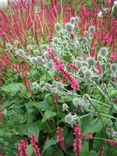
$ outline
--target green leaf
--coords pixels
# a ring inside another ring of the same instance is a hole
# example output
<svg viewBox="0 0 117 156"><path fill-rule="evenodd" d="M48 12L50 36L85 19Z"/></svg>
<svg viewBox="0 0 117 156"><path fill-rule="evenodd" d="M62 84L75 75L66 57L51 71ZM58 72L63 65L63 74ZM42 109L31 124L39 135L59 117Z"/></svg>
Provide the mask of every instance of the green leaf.
<svg viewBox="0 0 117 156"><path fill-rule="evenodd" d="M117 131L117 119L115 122L115 127Z"/></svg>
<svg viewBox="0 0 117 156"><path fill-rule="evenodd" d="M83 144L83 145L80 155L83 156L88 156L89 154L88 146L88 142L86 140Z"/></svg>
<svg viewBox="0 0 117 156"><path fill-rule="evenodd" d="M31 156L33 153L33 148L31 143L29 146L28 144L27 150L29 155Z"/></svg>
<svg viewBox="0 0 117 156"><path fill-rule="evenodd" d="M117 89L115 90L110 91L110 96L116 96L117 94Z"/></svg>
<svg viewBox="0 0 117 156"><path fill-rule="evenodd" d="M23 87L25 86L21 83L12 83L8 85L3 85L5 86L1 87L1 90L6 92L9 93L13 94L14 95L19 91L20 91L22 87Z"/></svg>
<svg viewBox="0 0 117 156"><path fill-rule="evenodd" d="M73 143L73 130L70 131L67 126L65 126L63 131L63 135L65 138L65 143L67 148L71 147ZM69 136L69 137L68 138L68 136Z"/></svg>
<svg viewBox="0 0 117 156"><path fill-rule="evenodd" d="M26 109L29 114L33 112L34 108L33 107L33 103L31 102L27 103L25 103L25 105Z"/></svg>
<svg viewBox="0 0 117 156"><path fill-rule="evenodd" d="M103 140L102 139L98 139L94 138L93 141L93 150L94 148L97 152L100 148L100 146L101 148L103 144ZM95 137L99 138L103 138L104 134L103 135L103 131L98 132L95 136Z"/></svg>
<svg viewBox="0 0 117 156"><path fill-rule="evenodd" d="M49 106L47 101L40 101L42 102L34 103L33 103L36 108L42 111L43 111L47 110Z"/></svg>
<svg viewBox="0 0 117 156"><path fill-rule="evenodd" d="M97 156L97 152L93 150L91 150L89 156Z"/></svg>
<svg viewBox="0 0 117 156"><path fill-rule="evenodd" d="M100 120L96 119L90 119L88 120L89 119L85 120L85 123L83 123L83 132L89 134L89 133L93 133L101 131L101 130L103 127L102 122ZM83 122L83 121L82 120L82 122Z"/></svg>
<svg viewBox="0 0 117 156"><path fill-rule="evenodd" d="M45 121L50 119L55 116L56 116L57 113L51 110L46 110L45 114L44 112L44 118L43 116L42 122L46 122Z"/></svg>
<svg viewBox="0 0 117 156"><path fill-rule="evenodd" d="M47 139L46 143L42 152L42 153L47 150L50 146L57 144L57 140L52 138L51 139Z"/></svg>
<svg viewBox="0 0 117 156"><path fill-rule="evenodd" d="M71 62L72 60L72 59L71 55L66 54L68 55L64 56L63 55L63 59L68 62Z"/></svg>
<svg viewBox="0 0 117 156"><path fill-rule="evenodd" d="M39 133L39 129L35 124L31 124L28 128L28 135L30 138L33 134L38 140Z"/></svg>

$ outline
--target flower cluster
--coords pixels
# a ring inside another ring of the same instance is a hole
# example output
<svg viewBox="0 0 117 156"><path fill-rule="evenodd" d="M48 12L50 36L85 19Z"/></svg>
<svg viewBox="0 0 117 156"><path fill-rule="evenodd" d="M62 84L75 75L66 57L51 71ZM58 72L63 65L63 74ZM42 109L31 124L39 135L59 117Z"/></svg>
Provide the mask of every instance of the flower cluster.
<svg viewBox="0 0 117 156"><path fill-rule="evenodd" d="M93 139L93 138L92 134L86 134L82 133L80 128L78 124L76 124L74 128L74 140L73 145L74 151L76 156L80 156L80 152L82 148L82 142L81 137L89 139Z"/></svg>
<svg viewBox="0 0 117 156"><path fill-rule="evenodd" d="M77 124L76 127L74 129L74 141L73 145L74 151L76 156L80 156L80 152L82 147L82 140L80 138L81 134L81 130L79 126Z"/></svg>
<svg viewBox="0 0 117 156"><path fill-rule="evenodd" d="M66 151L64 141L64 136L62 134L63 129L61 127L57 127L57 131L56 129L57 135L57 140L59 143L61 148L65 153Z"/></svg>
<svg viewBox="0 0 117 156"><path fill-rule="evenodd" d="M26 139L23 139L23 141L22 139L20 143L18 143L18 156L29 156L29 154L27 154L27 149L28 143Z"/></svg>
<svg viewBox="0 0 117 156"><path fill-rule="evenodd" d="M79 85L76 79L72 77L72 75L66 71L63 64L61 64L61 61L54 56L54 51L51 49L50 48L49 55L50 53L50 58L53 60L54 64L54 69L57 71L62 73L62 78L65 82L66 81L71 84L71 87L75 90L79 90Z"/></svg>
<svg viewBox="0 0 117 156"><path fill-rule="evenodd" d="M0 121L1 121L3 117L3 113L1 111L0 113Z"/></svg>
<svg viewBox="0 0 117 156"><path fill-rule="evenodd" d="M36 140L35 136L32 136L31 139L31 143L33 147L33 150L36 156L41 156L39 148L37 144L36 145Z"/></svg>

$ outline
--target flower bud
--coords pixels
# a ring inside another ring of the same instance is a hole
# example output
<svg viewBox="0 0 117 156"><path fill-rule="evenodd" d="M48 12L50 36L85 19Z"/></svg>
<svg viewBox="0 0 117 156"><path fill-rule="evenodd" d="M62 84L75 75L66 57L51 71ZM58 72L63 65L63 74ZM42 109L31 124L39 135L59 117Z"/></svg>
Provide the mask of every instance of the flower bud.
<svg viewBox="0 0 117 156"><path fill-rule="evenodd" d="M32 48L33 50L32 45L27 45L27 50L32 50Z"/></svg>
<svg viewBox="0 0 117 156"><path fill-rule="evenodd" d="M115 73L117 72L117 64L115 63L113 63L110 68L111 71Z"/></svg>
<svg viewBox="0 0 117 156"><path fill-rule="evenodd" d="M43 88L45 91L50 91L52 86L48 83L45 83L45 86L44 84Z"/></svg>
<svg viewBox="0 0 117 156"><path fill-rule="evenodd" d="M82 61L82 66L88 66L88 63L86 61Z"/></svg>
<svg viewBox="0 0 117 156"><path fill-rule="evenodd" d="M50 60L50 56L48 52L45 52L44 54L44 58L47 62L48 61Z"/></svg>
<svg viewBox="0 0 117 156"><path fill-rule="evenodd" d="M56 87L52 87L51 90L52 93L57 94L59 93L58 89Z"/></svg>
<svg viewBox="0 0 117 156"><path fill-rule="evenodd" d="M72 116L72 114L70 113L66 115L65 118L65 122L69 123L70 125L73 121Z"/></svg>
<svg viewBox="0 0 117 156"><path fill-rule="evenodd" d="M78 23L79 21L79 17L75 17L75 23Z"/></svg>
<svg viewBox="0 0 117 156"><path fill-rule="evenodd" d="M32 85L33 89L37 89L39 86L37 82L33 82Z"/></svg>
<svg viewBox="0 0 117 156"><path fill-rule="evenodd" d="M68 111L69 106L65 103L62 105L62 110L64 111Z"/></svg>
<svg viewBox="0 0 117 156"><path fill-rule="evenodd" d="M67 41L63 41L62 44L65 48L68 44Z"/></svg>
<svg viewBox="0 0 117 156"><path fill-rule="evenodd" d="M59 38L55 37L53 39L54 44L60 44L61 40Z"/></svg>
<svg viewBox="0 0 117 156"><path fill-rule="evenodd" d="M72 24L76 23L75 22L75 17L71 17L70 22Z"/></svg>
<svg viewBox="0 0 117 156"><path fill-rule="evenodd" d="M71 33L73 31L73 27L71 23L66 23L65 25L65 29L69 32Z"/></svg>
<svg viewBox="0 0 117 156"><path fill-rule="evenodd" d="M92 71L90 70L86 70L84 73L87 78L91 78L92 76Z"/></svg>
<svg viewBox="0 0 117 156"><path fill-rule="evenodd" d="M97 58L98 60L98 61L102 62L103 60L103 59L102 55L99 54Z"/></svg>
<svg viewBox="0 0 117 156"><path fill-rule="evenodd" d="M14 42L14 45L18 45L19 43L18 39L17 41L16 39Z"/></svg>
<svg viewBox="0 0 117 156"><path fill-rule="evenodd" d="M43 62L43 60L41 56L37 56L36 59L37 57L38 62Z"/></svg>
<svg viewBox="0 0 117 156"><path fill-rule="evenodd" d="M62 29L62 25L60 23L56 23L55 25L55 29L56 31L60 31Z"/></svg>
<svg viewBox="0 0 117 156"><path fill-rule="evenodd" d="M89 57L88 56L87 61L90 66L95 66L96 64L95 59L93 57Z"/></svg>
<svg viewBox="0 0 117 156"><path fill-rule="evenodd" d="M6 44L6 49L10 51L13 49L12 45L9 43Z"/></svg>
<svg viewBox="0 0 117 156"><path fill-rule="evenodd" d="M32 57L31 59L30 57L30 61L33 65L37 65L38 63L38 61L36 57Z"/></svg>
<svg viewBox="0 0 117 156"><path fill-rule="evenodd" d="M113 131L112 133L112 137L116 139L117 139L117 131Z"/></svg>
<svg viewBox="0 0 117 156"><path fill-rule="evenodd" d="M106 130L106 134L109 136L111 136L113 132L113 128L107 128Z"/></svg>
<svg viewBox="0 0 117 156"><path fill-rule="evenodd" d="M95 26L90 26L88 31L91 33L93 33L95 30Z"/></svg>
<svg viewBox="0 0 117 156"><path fill-rule="evenodd" d="M79 60L75 59L73 62L73 64L79 68L82 66L82 62Z"/></svg>
<svg viewBox="0 0 117 156"><path fill-rule="evenodd" d="M40 54L40 51L37 49L33 51L34 55L36 55L36 56Z"/></svg>
<svg viewBox="0 0 117 156"><path fill-rule="evenodd" d="M107 121L107 125L110 127L114 126L113 125L113 124L112 120L108 119Z"/></svg>
<svg viewBox="0 0 117 156"><path fill-rule="evenodd" d="M44 44L40 47L42 47L42 49L47 51L48 49L48 45Z"/></svg>
<svg viewBox="0 0 117 156"><path fill-rule="evenodd" d="M23 49L19 49L16 51L16 55L19 56L23 56L24 54L24 50Z"/></svg>
<svg viewBox="0 0 117 156"><path fill-rule="evenodd" d="M106 47L102 47L99 52L99 53L102 57L106 57L108 54L108 49Z"/></svg>
<svg viewBox="0 0 117 156"><path fill-rule="evenodd" d="M79 98L74 98L73 101L72 101L74 106L77 107L80 105L81 105L81 99Z"/></svg>

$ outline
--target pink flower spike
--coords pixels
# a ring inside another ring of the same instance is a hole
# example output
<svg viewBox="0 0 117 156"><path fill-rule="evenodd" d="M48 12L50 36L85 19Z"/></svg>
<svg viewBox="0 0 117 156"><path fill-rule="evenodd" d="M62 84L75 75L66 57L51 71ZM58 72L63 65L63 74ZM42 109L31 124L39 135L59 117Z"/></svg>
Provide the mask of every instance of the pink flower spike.
<svg viewBox="0 0 117 156"><path fill-rule="evenodd" d="M3 64L1 60L0 63L0 68L2 68Z"/></svg>
<svg viewBox="0 0 117 156"><path fill-rule="evenodd" d="M78 82L74 79L71 85L71 87L75 90L79 90L79 86Z"/></svg>
<svg viewBox="0 0 117 156"><path fill-rule="evenodd" d="M108 140L105 142L113 147L117 147L117 142L114 140Z"/></svg>
<svg viewBox="0 0 117 156"><path fill-rule="evenodd" d="M33 147L33 150L35 154L35 156L41 156L40 152L40 148L39 150L37 143L36 145L36 139L34 135L32 135L31 139L31 143Z"/></svg>
<svg viewBox="0 0 117 156"><path fill-rule="evenodd" d="M3 113L1 111L0 113L0 121L1 121L3 117Z"/></svg>
<svg viewBox="0 0 117 156"><path fill-rule="evenodd" d="M18 143L18 156L29 156L31 155L27 154L27 149L28 143L26 139L23 139L23 141L22 139L20 143Z"/></svg>
<svg viewBox="0 0 117 156"><path fill-rule="evenodd" d="M80 135L84 138L89 139L93 139L93 135L91 134L80 133L82 134Z"/></svg>
<svg viewBox="0 0 117 156"><path fill-rule="evenodd" d="M98 156L103 156L103 151L104 153L103 147L101 147L98 152Z"/></svg>
<svg viewBox="0 0 117 156"><path fill-rule="evenodd" d="M58 126L56 131L57 133L57 139L59 143L62 150L66 153L66 150L64 142L64 136L62 134L63 128L59 127Z"/></svg>
<svg viewBox="0 0 117 156"><path fill-rule="evenodd" d="M74 129L74 138L73 147L75 154L75 156L80 156L80 152L82 147L82 140L80 138L81 134L81 130L78 124L77 123Z"/></svg>
<svg viewBox="0 0 117 156"><path fill-rule="evenodd" d="M117 61L117 52L116 51L112 51L110 58L110 61L113 62Z"/></svg>

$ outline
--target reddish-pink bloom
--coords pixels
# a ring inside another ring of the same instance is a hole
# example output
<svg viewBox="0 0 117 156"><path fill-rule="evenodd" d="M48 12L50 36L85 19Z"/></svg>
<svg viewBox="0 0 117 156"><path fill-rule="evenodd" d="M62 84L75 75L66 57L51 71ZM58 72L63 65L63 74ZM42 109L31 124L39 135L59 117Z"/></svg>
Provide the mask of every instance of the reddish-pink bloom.
<svg viewBox="0 0 117 156"><path fill-rule="evenodd" d="M29 91L31 95L32 93L31 92L30 83L29 79L27 77L27 73L26 72L22 72L21 76L24 82L25 86L28 92Z"/></svg>
<svg viewBox="0 0 117 156"><path fill-rule="evenodd" d="M0 152L0 156L5 156L5 154Z"/></svg>
<svg viewBox="0 0 117 156"><path fill-rule="evenodd" d="M70 71L73 71L77 69L77 67L73 64L71 64L69 65Z"/></svg>
<svg viewBox="0 0 117 156"><path fill-rule="evenodd" d="M84 138L89 139L93 139L93 135L91 134L80 133L82 134L80 135Z"/></svg>
<svg viewBox="0 0 117 156"><path fill-rule="evenodd" d="M79 90L79 86L78 82L69 72L65 70L64 65L65 64L61 64L61 60L60 60L54 56L54 50L52 49L49 50L50 58L53 60L54 64L54 68L57 72L58 71L62 73L62 78L63 80L68 82L74 90Z"/></svg>
<svg viewBox="0 0 117 156"><path fill-rule="evenodd" d="M29 156L31 155L27 154L27 149L28 143L26 139L23 139L23 141L22 139L20 143L18 143L18 156Z"/></svg>
<svg viewBox="0 0 117 156"><path fill-rule="evenodd" d="M81 130L78 124L77 124L74 129L74 137L73 148L76 156L80 156L80 152L82 147L82 140L80 138L81 134Z"/></svg>
<svg viewBox="0 0 117 156"><path fill-rule="evenodd" d="M110 61L113 62L117 61L117 52L113 50L110 57Z"/></svg>
<svg viewBox="0 0 117 156"><path fill-rule="evenodd" d="M81 137L88 139L92 139L93 137L93 135L92 134L88 134L82 133L80 128L78 124L77 123L74 129L74 137L73 148L76 156L80 156L80 152L82 147L82 142Z"/></svg>
<svg viewBox="0 0 117 156"><path fill-rule="evenodd" d="M59 99L60 98L56 95L54 95L53 100L54 98L54 103L57 104Z"/></svg>
<svg viewBox="0 0 117 156"><path fill-rule="evenodd" d="M1 60L0 63L0 68L2 68L3 64Z"/></svg>
<svg viewBox="0 0 117 156"><path fill-rule="evenodd" d="M24 67L25 71L29 72L29 67L27 63L25 61L24 63Z"/></svg>
<svg viewBox="0 0 117 156"><path fill-rule="evenodd" d="M103 147L101 147L98 152L98 156L103 156L103 151L104 153Z"/></svg>
<svg viewBox="0 0 117 156"><path fill-rule="evenodd" d="M22 72L21 75L22 79L26 79L27 77L27 76L26 72Z"/></svg>
<svg viewBox="0 0 117 156"><path fill-rule="evenodd" d="M3 113L1 111L0 113L0 121L1 121L3 117Z"/></svg>
<svg viewBox="0 0 117 156"><path fill-rule="evenodd" d="M20 73L20 63L17 63L16 66L16 72L19 73Z"/></svg>
<svg viewBox="0 0 117 156"><path fill-rule="evenodd" d="M62 71L60 70L64 68L64 65L62 64L54 64L54 70L57 71Z"/></svg>
<svg viewBox="0 0 117 156"><path fill-rule="evenodd" d="M40 148L39 150L37 143L36 145L36 139L34 135L32 135L31 139L31 143L33 147L33 150L35 154L35 156L41 156L40 152Z"/></svg>
<svg viewBox="0 0 117 156"><path fill-rule="evenodd" d="M108 140L105 142L113 147L117 147L117 141L113 140Z"/></svg>
<svg viewBox="0 0 117 156"><path fill-rule="evenodd" d="M96 70L97 69L99 74L101 74L103 72L101 67L97 64L96 66Z"/></svg>
<svg viewBox="0 0 117 156"><path fill-rule="evenodd" d="M57 74L54 74L54 80L57 80L58 77Z"/></svg>
<svg viewBox="0 0 117 156"><path fill-rule="evenodd" d="M5 63L9 63L11 61L10 57L9 57L4 54L2 55L2 59L3 59Z"/></svg>
<svg viewBox="0 0 117 156"><path fill-rule="evenodd" d="M57 132L56 130L57 134L57 140L59 143L62 150L66 152L64 141L64 136L62 134L63 128L59 127L57 127Z"/></svg>
<svg viewBox="0 0 117 156"><path fill-rule="evenodd" d="M24 79L25 86L28 92L29 91L31 94L30 82L28 79Z"/></svg>
<svg viewBox="0 0 117 156"><path fill-rule="evenodd" d="M71 86L74 90L78 90L79 89L79 85L76 79L72 79Z"/></svg>

